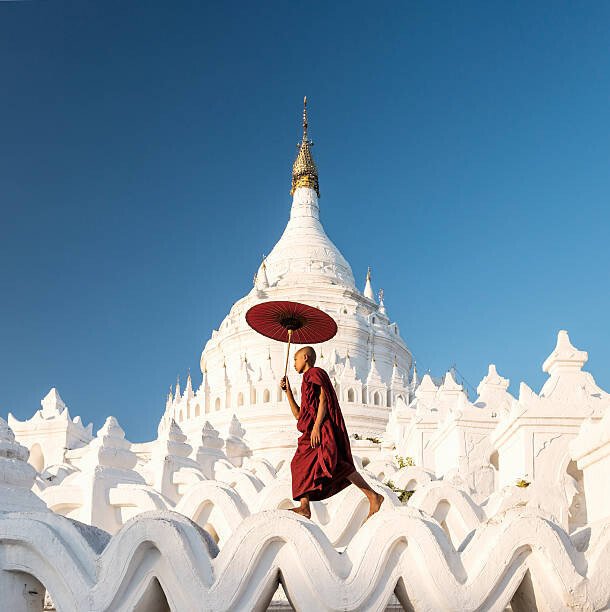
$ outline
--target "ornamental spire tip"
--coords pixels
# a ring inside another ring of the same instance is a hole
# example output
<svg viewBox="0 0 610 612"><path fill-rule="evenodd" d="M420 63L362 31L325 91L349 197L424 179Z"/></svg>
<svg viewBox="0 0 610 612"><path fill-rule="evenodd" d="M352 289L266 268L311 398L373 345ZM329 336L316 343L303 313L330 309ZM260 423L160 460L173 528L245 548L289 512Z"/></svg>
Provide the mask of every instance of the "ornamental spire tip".
<svg viewBox="0 0 610 612"><path fill-rule="evenodd" d="M308 138L307 99L305 95L303 103L303 135L301 143L298 146L299 150L295 161L293 165L291 194L292 196L298 187L306 187L314 189L319 197L318 172L311 151L313 144Z"/></svg>

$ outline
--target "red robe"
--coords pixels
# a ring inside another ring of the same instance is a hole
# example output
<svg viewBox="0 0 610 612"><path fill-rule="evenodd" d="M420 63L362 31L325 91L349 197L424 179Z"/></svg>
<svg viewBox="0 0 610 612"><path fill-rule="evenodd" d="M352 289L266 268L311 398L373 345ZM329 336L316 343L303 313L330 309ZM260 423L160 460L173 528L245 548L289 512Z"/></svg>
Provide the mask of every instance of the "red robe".
<svg viewBox="0 0 610 612"><path fill-rule="evenodd" d="M305 372L302 379L300 416L297 423L297 429L303 434L299 437L297 449L291 463L293 499L298 500L306 493L312 501L325 499L346 488L351 482L346 478L355 471L348 435L337 397L333 386L327 373L322 368L314 367ZM325 391L327 412L320 428L320 444L315 448L311 448L310 436L317 414L321 387Z"/></svg>

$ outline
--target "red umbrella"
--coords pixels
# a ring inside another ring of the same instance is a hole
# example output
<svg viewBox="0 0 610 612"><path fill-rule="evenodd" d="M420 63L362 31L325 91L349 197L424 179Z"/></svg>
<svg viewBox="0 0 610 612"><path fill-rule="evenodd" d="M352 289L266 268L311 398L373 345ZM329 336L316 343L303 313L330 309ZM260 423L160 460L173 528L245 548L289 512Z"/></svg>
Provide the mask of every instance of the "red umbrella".
<svg viewBox="0 0 610 612"><path fill-rule="evenodd" d="M291 342L298 344L314 344L324 342L334 337L337 332L337 325L333 318L321 310L304 304L288 301L271 301L258 304L250 308L246 314L246 321L257 332L272 339L288 343L285 372L284 376L286 375L290 346Z"/></svg>

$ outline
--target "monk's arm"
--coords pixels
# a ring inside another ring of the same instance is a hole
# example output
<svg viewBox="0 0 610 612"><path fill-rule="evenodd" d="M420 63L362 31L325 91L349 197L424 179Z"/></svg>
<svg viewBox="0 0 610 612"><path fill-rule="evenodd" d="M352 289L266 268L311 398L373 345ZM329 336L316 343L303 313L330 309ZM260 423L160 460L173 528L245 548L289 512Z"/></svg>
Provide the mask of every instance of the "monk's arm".
<svg viewBox="0 0 610 612"><path fill-rule="evenodd" d="M281 382L281 387L286 393L289 404L294 417L298 420L300 415L300 407L295 400L289 383L287 377L284 377Z"/></svg>
<svg viewBox="0 0 610 612"><path fill-rule="evenodd" d="M321 386L320 391L320 395L318 408L315 422L314 427L320 428L323 421L326 415L327 411L327 401L325 393L323 388Z"/></svg>
<svg viewBox="0 0 610 612"><path fill-rule="evenodd" d="M319 446L321 442L321 425L325 417L327 410L327 400L323 388L320 388L320 396L316 418L310 436L311 447L315 448Z"/></svg>

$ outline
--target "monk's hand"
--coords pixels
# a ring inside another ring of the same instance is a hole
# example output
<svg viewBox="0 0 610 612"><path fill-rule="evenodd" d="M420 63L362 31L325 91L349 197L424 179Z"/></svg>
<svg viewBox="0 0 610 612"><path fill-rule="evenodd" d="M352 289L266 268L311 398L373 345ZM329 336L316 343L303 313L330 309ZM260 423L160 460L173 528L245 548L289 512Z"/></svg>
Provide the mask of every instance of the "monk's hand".
<svg viewBox="0 0 610 612"><path fill-rule="evenodd" d="M288 380L286 376L285 376L281 379L280 384L280 386L283 391L287 391L290 387L289 381Z"/></svg>
<svg viewBox="0 0 610 612"><path fill-rule="evenodd" d="M310 437L310 443L312 448L317 448L320 444L320 427L315 425L314 424Z"/></svg>

